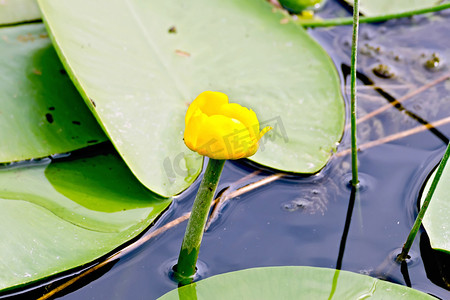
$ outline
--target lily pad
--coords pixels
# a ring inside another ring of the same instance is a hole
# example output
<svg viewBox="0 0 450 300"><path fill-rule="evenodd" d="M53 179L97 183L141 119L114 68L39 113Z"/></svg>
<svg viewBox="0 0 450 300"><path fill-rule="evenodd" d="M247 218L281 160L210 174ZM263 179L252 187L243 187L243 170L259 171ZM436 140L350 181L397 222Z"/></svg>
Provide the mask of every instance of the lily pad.
<svg viewBox="0 0 450 300"><path fill-rule="evenodd" d="M190 185L200 172L202 160L197 154L189 151L183 142L184 118L188 105L197 95L206 90L220 91L229 95L231 102L237 102L255 110L261 122L261 126L271 125L275 128L265 138L260 149L250 160L276 169L300 173L315 173L326 164L343 133L344 121L344 104L340 91L339 79L333 63L324 50L298 24L281 22L285 17L281 12L272 11L272 5L262 0L232 0L224 1L202 0L183 1L105 0L93 1L83 0L38 0L44 19L60 56L79 90L122 157L139 180L150 189L164 196L178 193Z"/></svg>
<svg viewBox="0 0 450 300"><path fill-rule="evenodd" d="M86 158L73 159L50 162L49 158L30 165L4 167L0 169L0 224L2 240L0 250L0 291L23 285L88 263L106 254L135 237L148 227L155 218L171 203L170 199L162 198L149 191L139 183L116 153L110 151L105 153Z"/></svg>
<svg viewBox="0 0 450 300"><path fill-rule="evenodd" d="M450 254L450 185L448 184L450 181L450 167L448 163L444 169L430 203L428 207L422 222L429 237L431 246L434 249L443 251ZM436 169L428 180L422 194L421 205L425 199L436 172Z"/></svg>
<svg viewBox="0 0 450 300"><path fill-rule="evenodd" d="M414 10L422 9L434 6L442 2L441 0L394 0L396 1L388 0L379 0L375 1L371 0L360 0L360 12L366 16L376 16L380 15L400 13L409 11ZM353 6L353 0L345 0L349 5Z"/></svg>
<svg viewBox="0 0 450 300"><path fill-rule="evenodd" d="M181 299L244 299L248 300L275 299L436 299L428 295L407 287L380 280L364 275L349 272L323 268L285 266L287 267L271 267L248 269L214 276L172 291L159 298L160 300Z"/></svg>
<svg viewBox="0 0 450 300"><path fill-rule="evenodd" d="M1 28L0 33L0 95L0 163L44 157L54 154L68 152L101 142L107 139L96 120L91 114L65 71L53 47L43 24L30 24L18 26Z"/></svg>
<svg viewBox="0 0 450 300"><path fill-rule="evenodd" d="M0 25L11 24L29 21L37 20L41 19L40 11L36 0L4 0L0 2Z"/></svg>

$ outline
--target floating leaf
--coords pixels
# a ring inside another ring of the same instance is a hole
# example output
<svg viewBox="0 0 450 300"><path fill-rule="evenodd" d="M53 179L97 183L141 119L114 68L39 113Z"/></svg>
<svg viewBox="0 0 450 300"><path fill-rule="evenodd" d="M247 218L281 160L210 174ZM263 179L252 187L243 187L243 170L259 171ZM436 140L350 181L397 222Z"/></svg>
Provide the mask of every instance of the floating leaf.
<svg viewBox="0 0 450 300"><path fill-rule="evenodd" d="M54 154L67 152L101 142L107 139L100 128L67 75L52 46L43 24L31 24L4 28L0 28L0 91L0 163L43 157Z"/></svg>
<svg viewBox="0 0 450 300"><path fill-rule="evenodd" d="M394 0L396 1L388 0L379 0L375 1L371 0L360 0L360 12L366 16L376 16L380 15L400 13L409 11L414 10L427 8L438 4L442 2L441 0ZM345 0L349 5L353 5L354 0Z"/></svg>
<svg viewBox="0 0 450 300"><path fill-rule="evenodd" d="M0 2L0 25L17 23L41 19L40 11L36 0L4 0Z"/></svg>
<svg viewBox="0 0 450 300"><path fill-rule="evenodd" d="M49 158L36 164L23 167L0 168L0 224L2 240L0 250L0 290L16 287L90 262L108 253L136 236L149 226L152 221L170 204L170 199L162 198L149 191L138 182L117 154L109 153L90 157L49 163Z"/></svg>
<svg viewBox="0 0 450 300"><path fill-rule="evenodd" d="M373 299L436 299L428 295L407 287L380 280L364 275L349 272L330 269L310 267L298 267L288 266L286 267L272 267L248 269L214 276L172 291L159 298L160 300L179 299L244 299L248 300L277 299Z"/></svg>
<svg viewBox="0 0 450 300"><path fill-rule="evenodd" d="M444 169L432 198L425 214L423 221L423 225L429 237L431 246L434 249L444 251L450 254L450 185L447 183L450 182L450 167L448 163ZM422 194L421 202L421 206L430 187L436 172L436 170L428 180Z"/></svg>
<svg viewBox="0 0 450 300"><path fill-rule="evenodd" d="M231 102L237 102L254 110L262 122L261 126L271 125L275 128L265 137L261 150L250 159L263 165L282 170L303 173L315 173L325 165L342 134L344 123L344 107L338 75L328 55L299 25L282 21L285 16L278 12L273 12L270 4L262 0L230 1L195 0L189 1L100 0L95 2L84 0L40 0L39 4L60 55L79 90L129 167L144 185L162 195L173 195L188 187L195 179L201 169L201 157L189 151L183 142L184 118L188 103L205 90L221 91L229 95ZM239 139L230 139L230 143L239 143Z"/></svg>

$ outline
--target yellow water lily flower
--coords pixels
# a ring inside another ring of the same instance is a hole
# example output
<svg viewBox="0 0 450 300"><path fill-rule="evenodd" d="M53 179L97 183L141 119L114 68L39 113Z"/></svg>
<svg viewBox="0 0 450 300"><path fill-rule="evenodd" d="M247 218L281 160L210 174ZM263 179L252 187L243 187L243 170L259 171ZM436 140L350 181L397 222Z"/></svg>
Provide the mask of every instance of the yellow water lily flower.
<svg viewBox="0 0 450 300"><path fill-rule="evenodd" d="M259 145L259 141L266 132L272 129L271 127L265 127L261 132L259 129L259 122L255 114L252 110L235 103L229 103L227 95L221 92L205 91L198 96L190 105L186 113L185 122L184 141L188 148L202 155L215 159L238 159L251 156L256 153Z"/></svg>

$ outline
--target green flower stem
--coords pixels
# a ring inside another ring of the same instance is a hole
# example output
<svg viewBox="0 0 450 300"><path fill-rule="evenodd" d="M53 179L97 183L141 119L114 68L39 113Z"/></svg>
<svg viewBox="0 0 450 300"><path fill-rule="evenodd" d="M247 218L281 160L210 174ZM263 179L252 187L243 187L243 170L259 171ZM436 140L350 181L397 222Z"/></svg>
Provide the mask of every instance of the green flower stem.
<svg viewBox="0 0 450 300"><path fill-rule="evenodd" d="M416 15L444 10L450 8L450 3L446 3L422 9L413 10L405 12L390 14L386 14L377 16L369 17L360 17L359 23L370 23L386 21L392 19L407 17L411 16ZM294 22L305 27L326 27L344 25L350 25L354 22L352 17L348 17L346 18L337 18L321 20L314 20L300 19Z"/></svg>
<svg viewBox="0 0 450 300"><path fill-rule="evenodd" d="M429 190L414 223L414 224L403 247L400 255L398 255L397 260L399 262L406 260L409 251L420 227L423 219L431 200L444 169L448 160L450 156L450 144L449 144L439 165L434 178L432 182Z"/></svg>
<svg viewBox="0 0 450 300"><path fill-rule="evenodd" d="M352 178L352 185L356 188L359 182L358 175L357 141L356 115L357 105L357 100L356 79L357 57L358 36L359 22L359 0L354 0L353 13L353 27L352 40L351 63L351 136Z"/></svg>
<svg viewBox="0 0 450 300"><path fill-rule="evenodd" d="M218 160L210 158L203 178L196 196L193 206L190 218L188 222L184 238L182 244L175 272L175 276L181 285L183 285L191 283L196 270L196 264L198 256L207 217L223 168L225 160Z"/></svg>

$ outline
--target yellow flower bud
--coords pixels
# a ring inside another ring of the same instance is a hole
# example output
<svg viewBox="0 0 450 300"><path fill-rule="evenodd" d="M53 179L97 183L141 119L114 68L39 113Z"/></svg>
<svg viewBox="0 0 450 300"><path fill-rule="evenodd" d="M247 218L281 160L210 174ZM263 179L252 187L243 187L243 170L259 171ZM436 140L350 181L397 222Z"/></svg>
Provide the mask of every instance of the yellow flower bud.
<svg viewBox="0 0 450 300"><path fill-rule="evenodd" d="M202 155L215 159L238 159L251 156L257 152L260 138L268 131L273 128L267 127L260 131L258 119L253 111L235 103L229 103L228 96L220 92L205 91L198 96L190 105L186 113L185 122L184 141L188 148Z"/></svg>

